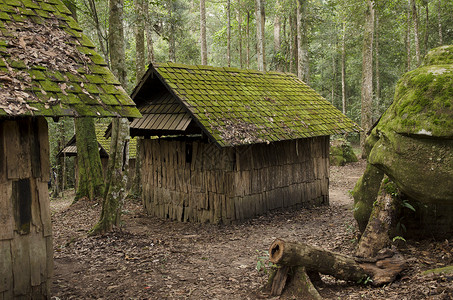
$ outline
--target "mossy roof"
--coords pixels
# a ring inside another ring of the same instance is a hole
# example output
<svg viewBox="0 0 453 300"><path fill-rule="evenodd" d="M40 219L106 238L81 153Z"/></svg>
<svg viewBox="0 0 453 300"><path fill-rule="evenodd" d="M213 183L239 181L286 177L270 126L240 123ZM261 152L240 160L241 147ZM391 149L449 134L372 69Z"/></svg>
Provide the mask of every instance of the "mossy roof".
<svg viewBox="0 0 453 300"><path fill-rule="evenodd" d="M0 116L36 115L57 117L61 116L126 117L141 117L133 102L110 71L102 57L96 52L93 44L82 32L76 21L71 17L71 13L60 0L0 0Z"/></svg>
<svg viewBox="0 0 453 300"><path fill-rule="evenodd" d="M257 143L266 143L279 141L337 134L360 130L360 127L344 115L330 103L293 74L274 72L264 72L231 68L185 65L173 63L151 64L147 74L151 72L156 75L161 81L185 107L199 125L207 134L213 140L221 146L232 146ZM145 83L143 80L132 94L133 99Z"/></svg>
<svg viewBox="0 0 453 300"><path fill-rule="evenodd" d="M104 122L96 122L95 127L96 139L97 139L100 150L101 157L108 157L110 152L110 138L104 137L109 124ZM55 156L58 157L63 156L64 152L68 156L77 156L76 138L75 134L68 142L63 149L59 151L59 153ZM135 159L136 157L137 141L137 137L130 139L129 146L129 159Z"/></svg>

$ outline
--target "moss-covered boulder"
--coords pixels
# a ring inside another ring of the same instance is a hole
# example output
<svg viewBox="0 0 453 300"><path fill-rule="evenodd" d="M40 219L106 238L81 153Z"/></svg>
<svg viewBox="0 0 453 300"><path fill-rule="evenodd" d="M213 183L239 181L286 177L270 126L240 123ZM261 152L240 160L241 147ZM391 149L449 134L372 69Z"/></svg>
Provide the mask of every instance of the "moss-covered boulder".
<svg viewBox="0 0 453 300"><path fill-rule="evenodd" d="M368 163L383 172L394 181L402 192L416 208L416 216L412 215L406 222L412 225L408 230L422 234L441 236L453 234L453 46L444 46L433 50L427 55L422 66L413 71L406 73L399 81L396 88L394 102L383 115L367 141L369 152ZM362 189L364 177L354 190L355 208L363 223L364 214L371 210L370 201L364 201L375 195L369 195L369 189Z"/></svg>
<svg viewBox="0 0 453 300"><path fill-rule="evenodd" d="M347 163L352 162L357 162L358 160L357 156L355 154L351 145L344 139L337 139L330 142L330 165L337 166L343 166Z"/></svg>

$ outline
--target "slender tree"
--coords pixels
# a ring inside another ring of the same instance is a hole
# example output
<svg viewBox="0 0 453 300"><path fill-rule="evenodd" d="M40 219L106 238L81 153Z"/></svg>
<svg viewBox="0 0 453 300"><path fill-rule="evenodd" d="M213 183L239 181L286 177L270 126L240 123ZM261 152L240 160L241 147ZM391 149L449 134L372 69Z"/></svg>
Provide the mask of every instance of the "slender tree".
<svg viewBox="0 0 453 300"><path fill-rule="evenodd" d="M376 11L375 16L375 36L374 41L375 39L375 92L376 104L376 108L379 109L380 95L380 91L381 87L380 84L380 80L379 49L379 16L378 11ZM378 110L377 113L381 113Z"/></svg>
<svg viewBox="0 0 453 300"><path fill-rule="evenodd" d="M145 41L144 22L145 24L144 15L144 5L143 0L134 0L135 14L136 18L135 29L136 53L136 84L138 84L145 72Z"/></svg>
<svg viewBox="0 0 453 300"><path fill-rule="evenodd" d="M173 17L174 13L174 5L173 0L167 0L168 28L167 27L168 33L169 61L175 62L176 60L176 30L175 21Z"/></svg>
<svg viewBox="0 0 453 300"><path fill-rule="evenodd" d="M411 8L410 1L412 0L408 0L407 18L406 45L406 53L407 57L406 64L406 70L407 72L411 70Z"/></svg>
<svg viewBox="0 0 453 300"><path fill-rule="evenodd" d="M367 0L367 8L365 16L365 22L362 55L362 71L361 104L361 125L363 129L360 136L360 141L362 152L362 157L366 159L366 155L364 147L365 145L366 134L372 125L372 109L373 87L373 43L374 21L374 1L370 0Z"/></svg>
<svg viewBox="0 0 453 300"><path fill-rule="evenodd" d="M243 20L242 13L242 4L241 0L238 0L237 16L238 28L238 33L239 53L239 63L241 70L243 67L243 41L242 24Z"/></svg>
<svg viewBox="0 0 453 300"><path fill-rule="evenodd" d="M342 97L342 110L343 114L346 114L346 82L345 84L346 76L346 48L345 44L346 36L346 23L344 20L343 22L342 38L341 55L341 77Z"/></svg>
<svg viewBox="0 0 453 300"><path fill-rule="evenodd" d="M255 0L255 7L256 25L257 31L256 29L257 39L257 58L258 70L265 71L265 31L264 27L265 23L265 13L263 0Z"/></svg>
<svg viewBox="0 0 453 300"><path fill-rule="evenodd" d="M207 48L206 27L206 15L205 0L200 0L200 29L201 49L201 64L203 65L207 65Z"/></svg>
<svg viewBox="0 0 453 300"><path fill-rule="evenodd" d="M73 202L77 202L79 199L86 198L90 200L99 200L104 197L104 180L102 166L98 148L98 143L96 138L94 121L92 117L75 118L76 144L77 148L78 174L78 178L75 198Z"/></svg>
<svg viewBox="0 0 453 300"><path fill-rule="evenodd" d="M149 10L148 0L144 0L145 23L145 29L147 45L147 64L149 64L155 61L154 54L154 49L152 35L152 27L150 15Z"/></svg>
<svg viewBox="0 0 453 300"><path fill-rule="evenodd" d="M437 3L437 10L438 16L437 14L438 20L438 26L439 44L440 46L443 45L443 35L442 31L443 31L442 27L441 14L442 4L442 0L438 0Z"/></svg>
<svg viewBox="0 0 453 300"><path fill-rule="evenodd" d="M97 234L107 232L120 225L122 205L127 195L126 187L127 183L128 165L128 159L129 123L127 119L123 118L114 118L112 121L112 128L109 158L107 169L104 199L100 221L94 227L91 231L91 234ZM126 86L125 67L125 61L123 18L123 0L110 0L109 5L109 43L111 51L112 72L116 75L123 86Z"/></svg>
<svg viewBox="0 0 453 300"><path fill-rule="evenodd" d="M95 0L88 0L89 6L89 13L93 21L96 31L100 49L108 65L110 66L109 56L109 52L106 34L103 32L99 19L98 13L96 8L96 4Z"/></svg>
<svg viewBox="0 0 453 300"><path fill-rule="evenodd" d="M308 57L307 21L306 20L307 11L306 7L307 5L306 0L297 0L296 12L297 40L297 51L298 49L297 58L297 73L299 78L304 81L308 83L309 64Z"/></svg>
<svg viewBox="0 0 453 300"><path fill-rule="evenodd" d="M274 25L274 56L280 53L281 41L281 7L280 0L277 0L275 4ZM282 67L280 62L277 58L276 63L276 70L278 71L282 71Z"/></svg>
<svg viewBox="0 0 453 300"><path fill-rule="evenodd" d="M419 28L419 20L415 0L410 0L413 21L414 31L414 40L415 46L416 62L417 66L419 66L421 61L420 47Z"/></svg>
<svg viewBox="0 0 453 300"><path fill-rule="evenodd" d="M230 0L227 0L227 5L226 9L227 13L227 64L229 68L231 65L231 21L230 4Z"/></svg>

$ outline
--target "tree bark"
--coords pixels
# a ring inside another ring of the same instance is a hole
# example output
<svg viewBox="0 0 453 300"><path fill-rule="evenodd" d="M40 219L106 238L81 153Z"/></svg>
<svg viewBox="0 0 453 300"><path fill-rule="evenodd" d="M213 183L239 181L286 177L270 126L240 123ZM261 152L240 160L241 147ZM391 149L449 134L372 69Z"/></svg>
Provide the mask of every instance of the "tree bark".
<svg viewBox="0 0 453 300"><path fill-rule="evenodd" d="M169 54L169 61L174 62L176 62L176 47L175 26L173 18L173 9L174 11L173 4L173 0L167 0L168 23L168 34Z"/></svg>
<svg viewBox="0 0 453 300"><path fill-rule="evenodd" d="M152 26L150 18L148 2L147 0L144 1L145 21L145 27L147 46L147 64L153 63L155 61L154 54L154 50L152 36Z"/></svg>
<svg viewBox="0 0 453 300"><path fill-rule="evenodd" d="M264 26L265 22L264 5L263 0L255 0L255 7L256 23L257 31L256 29L257 39L257 58L258 70L263 71L265 70L265 37Z"/></svg>
<svg viewBox="0 0 453 300"><path fill-rule="evenodd" d="M296 18L297 34L297 49L298 53L297 58L297 73L299 78L305 82L308 83L309 70L308 53L307 24L306 18L307 10L307 5L306 0L297 0Z"/></svg>
<svg viewBox="0 0 453 300"><path fill-rule="evenodd" d="M443 37L441 15L442 4L442 0L438 0L437 2L438 10L437 8L438 14L437 13L438 21L438 28L439 42L439 46L442 46L443 44Z"/></svg>
<svg viewBox="0 0 453 300"><path fill-rule="evenodd" d="M372 126L372 109L373 87L373 44L374 22L374 1L370 0L367 0L367 9L365 19L365 26L362 55L362 76L361 99L361 126L363 130L360 135L360 141L362 152L362 158L366 158L365 147L366 134Z"/></svg>
<svg viewBox="0 0 453 300"><path fill-rule="evenodd" d="M345 39L346 31L346 24L347 23L343 22L342 43L341 65L341 76L342 96L342 110L343 114L346 114L346 85L345 81L346 63Z"/></svg>
<svg viewBox="0 0 453 300"><path fill-rule="evenodd" d="M388 179L385 175L379 190L377 199L373 205L373 209L366 227L361 237L356 253L356 257L368 258L372 258L376 256L381 249L388 247L391 243L389 236L390 234L390 230L394 227L394 223L396 208L396 203L392 196L387 193L386 189L388 185L393 185L392 182L388 183Z"/></svg>
<svg viewBox="0 0 453 300"><path fill-rule="evenodd" d="M111 65L112 71L124 88L126 85L126 78L125 55L124 37L123 20L123 6L124 0L109 0L109 44Z"/></svg>
<svg viewBox="0 0 453 300"><path fill-rule="evenodd" d="M243 23L242 16L242 5L240 0L238 0L237 18L238 24L238 33L239 53L239 63L241 70L243 67L243 44L242 25L242 21Z"/></svg>
<svg viewBox="0 0 453 300"><path fill-rule="evenodd" d="M110 67L109 50L106 35L107 34L103 33L101 27L95 3L95 0L88 0L89 4L90 13L94 23L96 29L96 33L97 35L100 48L100 50L104 56L106 62Z"/></svg>
<svg viewBox="0 0 453 300"><path fill-rule="evenodd" d="M134 0L136 20L135 29L136 51L136 84L138 84L145 72L145 45L144 22L144 0Z"/></svg>
<svg viewBox="0 0 453 300"><path fill-rule="evenodd" d="M227 15L227 66L230 67L231 67L231 19L230 4L230 0L227 0L227 9L226 7Z"/></svg>
<svg viewBox="0 0 453 300"><path fill-rule="evenodd" d="M406 53L407 57L406 68L406 72L409 72L411 69L411 13L410 0L408 0L407 20L406 42Z"/></svg>
<svg viewBox="0 0 453 300"><path fill-rule="evenodd" d="M246 66L248 70L250 67L250 13L251 12L247 11L247 15L246 30L246 42L247 40L246 47Z"/></svg>
<svg viewBox="0 0 453 300"><path fill-rule="evenodd" d="M129 148L129 121L125 118L116 118L112 120L112 130L109 159L106 178L110 179L106 183L106 194L105 192L100 221L96 224L90 232L90 235L101 234L109 231L116 227L120 226L122 206L127 195L126 187L127 183L128 166L129 156L128 158Z"/></svg>
<svg viewBox="0 0 453 300"><path fill-rule="evenodd" d="M377 257L367 262L356 261L353 257L345 255L302 243L292 242L287 242L277 238L271 245L269 250L270 262L278 265L291 267L302 266L311 271L316 271L322 274L329 275L342 280L358 283L370 278L373 285L381 285L387 283L392 282L396 277L405 267L405 262L401 256L390 251L384 251Z"/></svg>
<svg viewBox="0 0 453 300"><path fill-rule="evenodd" d="M379 59L379 18L378 13L376 13L375 34L375 79L376 85L375 90L376 104L375 106L378 111L379 116L380 114L379 110L380 94L380 80Z"/></svg>
<svg viewBox="0 0 453 300"><path fill-rule="evenodd" d="M207 50L206 29L206 15L205 0L200 0L200 29L201 49L201 64L203 65L207 65Z"/></svg>
<svg viewBox="0 0 453 300"><path fill-rule="evenodd" d="M74 200L75 202L82 198L86 197L90 200L101 199L104 195L104 180L102 166L95 131L95 127L93 118L85 117L83 118L75 118L76 143L77 149L78 173L78 179L76 193Z"/></svg>
<svg viewBox="0 0 453 300"><path fill-rule="evenodd" d="M414 38L415 46L416 58L416 62L417 66L419 66L421 61L420 47L419 30L419 22L416 4L414 0L410 0L412 14L414 30Z"/></svg>
<svg viewBox="0 0 453 300"><path fill-rule="evenodd" d="M275 56L280 53L281 41L281 37L280 33L281 29L281 10L280 0L277 0L275 4L276 10L275 8L274 23L274 56ZM276 59L276 70L278 71L282 71L282 66L280 62L280 58Z"/></svg>

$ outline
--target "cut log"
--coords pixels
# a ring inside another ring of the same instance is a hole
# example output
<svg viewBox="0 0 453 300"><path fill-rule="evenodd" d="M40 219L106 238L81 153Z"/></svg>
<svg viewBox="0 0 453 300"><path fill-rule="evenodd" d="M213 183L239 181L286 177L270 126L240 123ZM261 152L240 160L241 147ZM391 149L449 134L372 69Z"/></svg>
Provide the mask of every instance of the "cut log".
<svg viewBox="0 0 453 300"><path fill-rule="evenodd" d="M290 242L286 242L280 239L276 239L269 248L270 261L274 264L293 267L298 266L304 266L307 270L316 271L322 274L330 275L338 279L355 282L362 282L367 279L371 279L372 285L381 285L393 281L398 274L405 268L405 263L401 256L395 254L388 249L383 255L375 257L372 261L358 261L353 257L345 255L302 243Z"/></svg>
<svg viewBox="0 0 453 300"><path fill-rule="evenodd" d="M387 176L385 176L381 183L377 199L373 205L373 208L367 225L360 239L356 254L357 257L366 258L372 258L376 256L379 251L389 246L391 243L389 236L389 232L393 227L396 209L396 200L386 191L391 190L397 190L396 186L388 180Z"/></svg>

